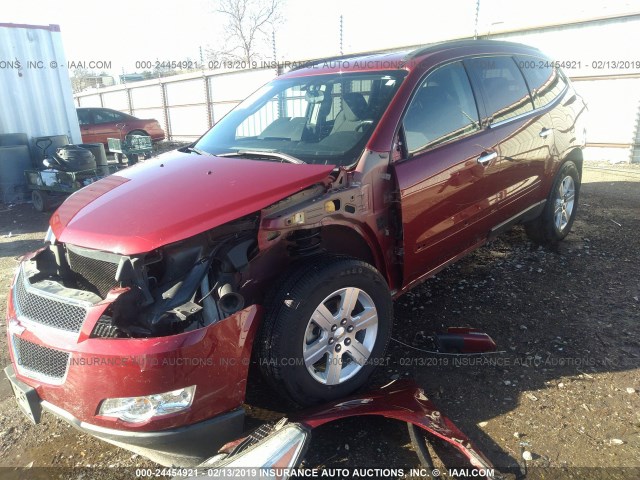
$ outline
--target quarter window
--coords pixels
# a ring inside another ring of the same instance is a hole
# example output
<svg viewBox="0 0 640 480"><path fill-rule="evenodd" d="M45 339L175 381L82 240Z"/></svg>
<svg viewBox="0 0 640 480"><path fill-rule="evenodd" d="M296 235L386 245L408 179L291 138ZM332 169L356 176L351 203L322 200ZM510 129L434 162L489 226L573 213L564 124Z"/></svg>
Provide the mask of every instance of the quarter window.
<svg viewBox="0 0 640 480"><path fill-rule="evenodd" d="M439 68L430 74L417 89L407 111L403 122L407 151L411 154L431 146L444 143L479 129L479 119L474 97L465 69L459 61Z"/></svg>
<svg viewBox="0 0 640 480"><path fill-rule="evenodd" d="M563 91L566 84L559 71L551 66L549 61L531 57L521 56L517 58L518 65L523 73L529 87L536 108L541 108L551 102Z"/></svg>
<svg viewBox="0 0 640 480"><path fill-rule="evenodd" d="M466 60L465 63L469 68L475 81L480 84L484 95L485 106L492 123L499 122L533 110L533 105L524 79L513 58L508 56L501 56L497 57L483 57Z"/></svg>

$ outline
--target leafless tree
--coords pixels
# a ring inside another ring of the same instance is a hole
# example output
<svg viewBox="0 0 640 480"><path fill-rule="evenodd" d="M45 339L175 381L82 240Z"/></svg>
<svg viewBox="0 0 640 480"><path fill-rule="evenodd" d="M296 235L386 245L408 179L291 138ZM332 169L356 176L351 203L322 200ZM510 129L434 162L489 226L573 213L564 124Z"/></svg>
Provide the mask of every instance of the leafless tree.
<svg viewBox="0 0 640 480"><path fill-rule="evenodd" d="M78 68L73 71L73 73L70 77L72 88L73 93L77 93L81 92L87 88L89 84L88 78L92 76L92 72L84 68Z"/></svg>
<svg viewBox="0 0 640 480"><path fill-rule="evenodd" d="M207 52L209 60L239 60L249 64L261 57L260 46L268 44L273 28L282 21L281 11L284 0L218 0L216 4L216 12L222 15L225 20L225 32L226 36L224 48L210 48Z"/></svg>

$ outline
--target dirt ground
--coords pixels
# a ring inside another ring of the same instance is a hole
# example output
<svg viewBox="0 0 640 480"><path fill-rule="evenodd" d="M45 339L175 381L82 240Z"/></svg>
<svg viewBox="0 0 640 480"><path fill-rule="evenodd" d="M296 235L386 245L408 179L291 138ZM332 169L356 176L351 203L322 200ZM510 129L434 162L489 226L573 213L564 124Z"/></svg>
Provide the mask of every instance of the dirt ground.
<svg viewBox="0 0 640 480"><path fill-rule="evenodd" d="M396 301L394 338L388 351L388 366L377 370L372 383L382 385L395 378L414 378L431 400L473 440L497 468L512 478L640 478L640 184L640 168L636 165L588 164L585 170L578 215L571 234L555 252L538 248L529 243L522 229L517 228L454 265ZM31 425L16 407L7 380L0 382L0 477L133 478L131 467L155 465L144 458L84 435L46 413L40 426ZM380 418L346 420L317 429L304 464L314 467L339 468L419 468L404 424ZM40 246L49 216L35 212L30 204L14 206L0 205L0 311L5 311L5 298L16 264L15 257ZM497 342L499 353L483 357L453 357L432 354L431 336L447 327L468 325L484 330ZM253 377L247 401L248 426L280 416L286 409L257 378ZM2 365L9 363L5 334L0 337ZM532 461L522 461L522 450L531 451ZM54 469L37 467L76 467L72 469Z"/></svg>

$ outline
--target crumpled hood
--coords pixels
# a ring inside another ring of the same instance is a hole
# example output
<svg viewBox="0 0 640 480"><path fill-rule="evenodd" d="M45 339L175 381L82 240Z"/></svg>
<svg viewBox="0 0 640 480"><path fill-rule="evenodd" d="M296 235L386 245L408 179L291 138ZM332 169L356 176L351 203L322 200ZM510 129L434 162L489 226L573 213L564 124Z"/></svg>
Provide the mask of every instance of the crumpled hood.
<svg viewBox="0 0 640 480"><path fill-rule="evenodd" d="M59 241L89 248L125 254L143 253L167 244L184 239L261 209L275 202L324 179L333 169L332 165L302 165L286 163L186 154L174 151L117 173L88 186L70 196L53 215L50 222L54 234Z"/></svg>

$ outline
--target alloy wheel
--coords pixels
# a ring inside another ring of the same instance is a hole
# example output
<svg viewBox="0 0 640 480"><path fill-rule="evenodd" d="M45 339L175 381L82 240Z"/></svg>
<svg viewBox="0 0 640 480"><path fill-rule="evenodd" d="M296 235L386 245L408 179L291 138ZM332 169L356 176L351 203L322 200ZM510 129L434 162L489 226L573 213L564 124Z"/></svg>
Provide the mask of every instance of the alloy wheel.
<svg viewBox="0 0 640 480"><path fill-rule="evenodd" d="M303 343L303 358L307 369L315 380L326 385L336 385L344 382L356 375L368 361L376 341L378 330L378 315L374 302L366 292L353 286L337 290L325 298L317 307L308 322Z"/></svg>

